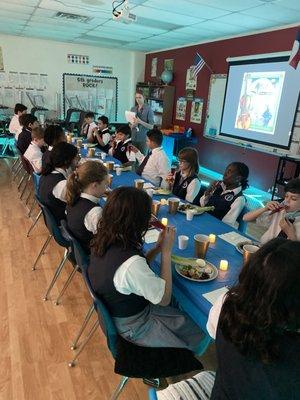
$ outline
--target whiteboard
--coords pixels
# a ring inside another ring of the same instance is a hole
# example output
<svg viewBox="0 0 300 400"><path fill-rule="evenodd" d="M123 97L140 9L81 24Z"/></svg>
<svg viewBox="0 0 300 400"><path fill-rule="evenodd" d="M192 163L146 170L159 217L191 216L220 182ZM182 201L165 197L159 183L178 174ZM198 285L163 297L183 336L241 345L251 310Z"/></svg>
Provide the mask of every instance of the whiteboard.
<svg viewBox="0 0 300 400"><path fill-rule="evenodd" d="M226 85L227 75L225 74L212 74L210 78L210 83L209 87L208 100L206 115L205 125L204 132L205 135L211 135L210 129L214 129L216 130L214 134L219 134L223 105L224 98Z"/></svg>

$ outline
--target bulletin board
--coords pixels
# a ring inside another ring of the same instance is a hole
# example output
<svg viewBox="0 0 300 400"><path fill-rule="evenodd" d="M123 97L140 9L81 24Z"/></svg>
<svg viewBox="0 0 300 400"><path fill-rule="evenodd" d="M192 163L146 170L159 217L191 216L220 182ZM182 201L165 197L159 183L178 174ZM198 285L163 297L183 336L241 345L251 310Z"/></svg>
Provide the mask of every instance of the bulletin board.
<svg viewBox="0 0 300 400"><path fill-rule="evenodd" d="M209 88L207 109L206 116L204 132L205 135L211 135L211 129L216 130L214 134L218 134L219 133L221 121L223 104L225 94L227 75L225 74L212 74L210 78L210 83Z"/></svg>
<svg viewBox="0 0 300 400"><path fill-rule="evenodd" d="M63 76L63 107L65 117L66 113L69 108L77 108L86 111L94 112L97 116L106 115L109 120L116 121L117 119L118 105L118 79L115 77L104 77L97 75L74 74L64 73Z"/></svg>

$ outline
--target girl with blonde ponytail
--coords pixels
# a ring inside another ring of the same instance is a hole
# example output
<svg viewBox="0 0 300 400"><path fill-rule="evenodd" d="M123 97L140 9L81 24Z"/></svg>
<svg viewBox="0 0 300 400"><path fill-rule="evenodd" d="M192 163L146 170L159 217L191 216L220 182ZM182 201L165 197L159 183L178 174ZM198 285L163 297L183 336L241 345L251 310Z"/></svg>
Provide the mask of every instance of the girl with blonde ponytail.
<svg viewBox="0 0 300 400"><path fill-rule="evenodd" d="M78 166L74 172L68 177L66 190L67 212L67 224L68 228L73 235L80 243L87 254L90 254L90 241L96 233L98 222L102 214L102 208L98 205L99 199L104 193L106 189L108 175L107 170L102 164L96 161L86 161L86 162Z"/></svg>

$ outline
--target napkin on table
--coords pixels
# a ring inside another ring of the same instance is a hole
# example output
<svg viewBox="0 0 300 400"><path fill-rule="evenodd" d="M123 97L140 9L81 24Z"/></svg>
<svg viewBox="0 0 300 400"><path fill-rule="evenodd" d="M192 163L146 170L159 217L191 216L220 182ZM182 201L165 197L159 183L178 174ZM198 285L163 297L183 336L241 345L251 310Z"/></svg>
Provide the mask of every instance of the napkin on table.
<svg viewBox="0 0 300 400"><path fill-rule="evenodd" d="M149 230L148 230L145 236L145 242L148 244L152 243L156 243L158 239L160 232L159 230L155 229L151 229Z"/></svg>
<svg viewBox="0 0 300 400"><path fill-rule="evenodd" d="M150 189L156 187L154 185L148 182L145 182L143 186L144 189Z"/></svg>
<svg viewBox="0 0 300 400"><path fill-rule="evenodd" d="M220 288L210 292L202 294L203 297L207 300L213 305L214 305L218 298L222 295L226 294L228 290L228 287L223 287L221 288Z"/></svg>
<svg viewBox="0 0 300 400"><path fill-rule="evenodd" d="M245 241L250 240L246 237L245 237L234 231L218 235L220 238L229 243L235 246L239 243Z"/></svg>

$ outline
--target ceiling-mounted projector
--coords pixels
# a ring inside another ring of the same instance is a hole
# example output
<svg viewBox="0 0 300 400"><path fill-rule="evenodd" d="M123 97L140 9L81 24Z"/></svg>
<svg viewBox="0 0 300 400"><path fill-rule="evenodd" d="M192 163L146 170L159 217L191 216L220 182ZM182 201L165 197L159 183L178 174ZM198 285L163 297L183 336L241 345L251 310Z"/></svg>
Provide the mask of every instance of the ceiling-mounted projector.
<svg viewBox="0 0 300 400"><path fill-rule="evenodd" d="M137 16L131 13L130 14L129 4L127 0L126 0L114 8L114 5L115 1L113 1L113 13L112 11L113 16L113 20L124 23L128 24L137 21ZM116 9L123 5L124 4L123 8L119 11Z"/></svg>

